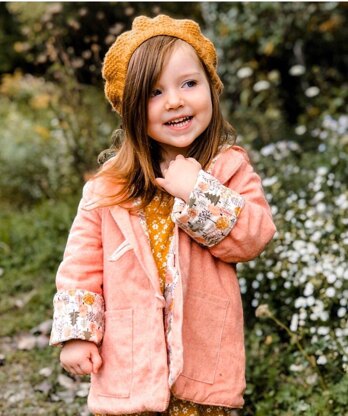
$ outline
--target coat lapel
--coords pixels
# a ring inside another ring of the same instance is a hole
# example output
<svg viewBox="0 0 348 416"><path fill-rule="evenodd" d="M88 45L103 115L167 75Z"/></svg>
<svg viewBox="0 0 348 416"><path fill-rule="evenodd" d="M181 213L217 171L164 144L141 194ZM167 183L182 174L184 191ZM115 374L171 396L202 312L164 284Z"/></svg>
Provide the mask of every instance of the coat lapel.
<svg viewBox="0 0 348 416"><path fill-rule="evenodd" d="M130 214L129 210L126 209L119 206L112 206L110 209L111 214L121 231L123 235L132 247L139 262L144 271L149 278L156 293L162 297L160 286L159 274L156 266L148 239L140 222L140 217L136 214Z"/></svg>

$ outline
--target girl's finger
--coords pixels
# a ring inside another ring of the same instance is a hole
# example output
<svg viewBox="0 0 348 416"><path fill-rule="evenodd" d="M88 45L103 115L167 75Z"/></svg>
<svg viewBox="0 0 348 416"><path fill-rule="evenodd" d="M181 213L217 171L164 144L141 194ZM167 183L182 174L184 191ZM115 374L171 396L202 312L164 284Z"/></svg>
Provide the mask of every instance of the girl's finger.
<svg viewBox="0 0 348 416"><path fill-rule="evenodd" d="M96 374L101 366L102 364L102 359L98 351L97 351L93 353L91 359L92 357L92 370L94 374Z"/></svg>
<svg viewBox="0 0 348 416"><path fill-rule="evenodd" d="M76 366L71 367L71 374L78 375L83 375L83 372L79 365L74 365Z"/></svg>
<svg viewBox="0 0 348 416"><path fill-rule="evenodd" d="M83 365L78 365L77 367L78 375L83 375L90 374L92 371L92 363L89 361L87 364Z"/></svg>

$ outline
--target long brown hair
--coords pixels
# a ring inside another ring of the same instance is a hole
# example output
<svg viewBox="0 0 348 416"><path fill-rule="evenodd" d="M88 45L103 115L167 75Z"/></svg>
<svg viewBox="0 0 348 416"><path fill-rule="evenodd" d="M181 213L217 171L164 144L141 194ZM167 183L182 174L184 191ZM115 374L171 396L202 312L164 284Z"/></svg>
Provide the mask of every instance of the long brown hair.
<svg viewBox="0 0 348 416"><path fill-rule="evenodd" d="M117 144L105 152L115 152L115 157L95 175L95 178L105 175L115 186L115 193L111 195L104 195L106 199L101 201L101 206L128 203L140 198L141 202L140 207L146 206L153 198L159 187L155 181L155 177L162 177L160 166L161 158L161 149L157 142L147 135L147 107L152 89L159 77L166 57L174 48L179 39L171 36L156 36L146 41L137 48L129 62L122 103L122 123L123 131L116 135ZM223 117L221 112L218 94L211 83L209 75L202 60L201 62L210 85L212 104L212 118L208 127L192 144L186 156L195 158L206 169L219 150L221 145L235 143L235 130ZM120 133L122 137L119 141Z"/></svg>

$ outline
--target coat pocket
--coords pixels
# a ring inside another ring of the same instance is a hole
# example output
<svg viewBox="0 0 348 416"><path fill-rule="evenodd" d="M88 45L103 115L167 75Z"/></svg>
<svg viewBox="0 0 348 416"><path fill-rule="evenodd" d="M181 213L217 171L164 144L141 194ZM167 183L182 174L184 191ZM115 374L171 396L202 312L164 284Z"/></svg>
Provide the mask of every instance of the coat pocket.
<svg viewBox="0 0 348 416"><path fill-rule="evenodd" d="M125 309L121 310L113 310L105 312L105 331L103 341L101 347L101 353L103 364L101 368L97 374L93 374L91 379L92 387L98 395L125 398L130 396L130 391L132 382L133 362L133 309Z"/></svg>
<svg viewBox="0 0 348 416"><path fill-rule="evenodd" d="M220 353L222 335L224 327L229 300L201 292L195 291L191 291L187 294L185 302L183 332L184 350L184 366L182 376L198 381L210 384L214 384L216 370Z"/></svg>
<svg viewBox="0 0 348 416"><path fill-rule="evenodd" d="M122 243L121 243L109 257L108 260L112 262L113 262L117 261L120 257L128 251L132 249L132 247L128 241L126 240Z"/></svg>

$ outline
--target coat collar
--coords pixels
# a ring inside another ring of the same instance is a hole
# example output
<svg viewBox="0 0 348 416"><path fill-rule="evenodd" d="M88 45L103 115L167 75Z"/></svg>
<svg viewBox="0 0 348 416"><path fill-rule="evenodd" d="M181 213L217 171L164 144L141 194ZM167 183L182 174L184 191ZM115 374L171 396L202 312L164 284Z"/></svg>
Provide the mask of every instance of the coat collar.
<svg viewBox="0 0 348 416"><path fill-rule="evenodd" d="M244 149L238 146L227 146L222 148L220 152L213 160L210 165L208 169L208 173L210 173L216 178L223 184L226 184L238 169L244 161L249 161L248 155Z"/></svg>

